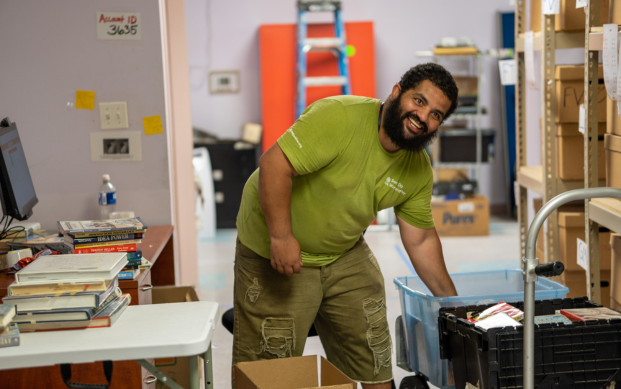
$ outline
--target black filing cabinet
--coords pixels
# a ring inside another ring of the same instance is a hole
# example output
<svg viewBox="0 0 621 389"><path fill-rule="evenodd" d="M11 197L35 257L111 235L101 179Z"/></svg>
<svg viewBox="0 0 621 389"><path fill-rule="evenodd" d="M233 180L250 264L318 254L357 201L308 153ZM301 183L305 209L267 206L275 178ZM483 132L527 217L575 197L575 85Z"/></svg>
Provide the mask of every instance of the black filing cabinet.
<svg viewBox="0 0 621 389"><path fill-rule="evenodd" d="M247 180L257 168L262 149L261 145L252 145L252 148L247 148L250 144L234 141L221 141L217 143L199 144L195 143L193 147L206 147L209 153L213 172L216 209L216 228L235 228L237 215L240 205L244 186Z"/></svg>

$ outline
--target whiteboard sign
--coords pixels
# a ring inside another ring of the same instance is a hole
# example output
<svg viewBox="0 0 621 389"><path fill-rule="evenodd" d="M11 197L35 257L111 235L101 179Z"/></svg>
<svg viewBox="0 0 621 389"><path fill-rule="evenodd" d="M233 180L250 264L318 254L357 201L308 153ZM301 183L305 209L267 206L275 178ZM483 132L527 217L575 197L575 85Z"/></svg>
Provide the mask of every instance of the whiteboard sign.
<svg viewBox="0 0 621 389"><path fill-rule="evenodd" d="M577 241L577 264L584 269L589 273L590 266L589 263L589 252L587 244L582 240L578 238Z"/></svg>
<svg viewBox="0 0 621 389"><path fill-rule="evenodd" d="M576 8L585 8L587 5L587 0L576 0Z"/></svg>
<svg viewBox="0 0 621 389"><path fill-rule="evenodd" d="M541 4L542 4L542 12L544 15L559 14L560 12L560 0L543 0Z"/></svg>
<svg viewBox="0 0 621 389"><path fill-rule="evenodd" d="M499 68L501 80L501 85L515 85L517 80L516 65L516 61L513 59L509 59L505 60L499 60Z"/></svg>
<svg viewBox="0 0 621 389"><path fill-rule="evenodd" d="M97 12L97 39L128 40L141 40L141 21L139 13L125 13Z"/></svg>

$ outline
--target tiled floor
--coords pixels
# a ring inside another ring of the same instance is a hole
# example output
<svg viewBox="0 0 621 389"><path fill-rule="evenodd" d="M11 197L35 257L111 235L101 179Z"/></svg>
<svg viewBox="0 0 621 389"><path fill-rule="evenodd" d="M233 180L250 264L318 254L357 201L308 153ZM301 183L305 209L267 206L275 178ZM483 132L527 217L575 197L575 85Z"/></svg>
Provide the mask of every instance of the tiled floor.
<svg viewBox="0 0 621 389"><path fill-rule="evenodd" d="M510 220L493 219L490 226L490 235L482 237L465 237L443 238L442 242L445 259L449 272L468 272L482 270L519 269L519 243L517 222ZM199 293L201 300L218 301L222 313L232 307L233 299L233 267L236 230L219 230L215 239L202 239L199 243L199 277L200 289ZM398 231L367 231L365 238L378 260L385 278L387 298L388 319L394 339L394 320L401 314L398 293L393 283L393 278L413 274L400 240ZM232 336L219 322L213 338L214 378L214 388L219 389L227 389L231 387L230 380ZM304 355L324 354L318 337L308 338ZM402 378L411 374L397 367L393 356L393 374L398 385Z"/></svg>

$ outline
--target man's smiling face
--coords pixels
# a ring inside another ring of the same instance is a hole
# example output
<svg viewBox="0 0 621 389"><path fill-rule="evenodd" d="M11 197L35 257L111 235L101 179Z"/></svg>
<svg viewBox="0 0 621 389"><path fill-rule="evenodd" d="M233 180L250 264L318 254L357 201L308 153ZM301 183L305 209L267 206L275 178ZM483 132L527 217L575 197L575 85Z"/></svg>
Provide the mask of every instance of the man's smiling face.
<svg viewBox="0 0 621 389"><path fill-rule="evenodd" d="M429 80L423 80L419 85L403 92L397 84L393 89L388 106L386 107L383 125L387 135L396 146L411 151L420 151L434 139L438 129L451 105L449 98Z"/></svg>

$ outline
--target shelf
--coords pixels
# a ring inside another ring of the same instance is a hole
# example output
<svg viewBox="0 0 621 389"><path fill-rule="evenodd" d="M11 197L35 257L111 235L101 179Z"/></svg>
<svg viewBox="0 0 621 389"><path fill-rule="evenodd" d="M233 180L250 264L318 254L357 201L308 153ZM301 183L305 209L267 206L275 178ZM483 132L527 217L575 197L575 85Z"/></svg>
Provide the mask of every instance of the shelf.
<svg viewBox="0 0 621 389"><path fill-rule="evenodd" d="M621 201L616 199L604 198L597 198L599 199L594 199L589 202L589 213L590 219L607 228L617 233L621 233Z"/></svg>
<svg viewBox="0 0 621 389"><path fill-rule="evenodd" d="M589 38L589 51L599 51L603 50L603 33L602 28L598 28L596 29L601 31L593 31L597 28L593 28ZM621 37L621 32L619 33L618 34L618 38Z"/></svg>
<svg viewBox="0 0 621 389"><path fill-rule="evenodd" d="M584 47L585 39L584 31L580 31L576 32L555 32L555 48L560 49L577 48ZM541 51L543 46L542 41L542 36L540 32L534 34L533 46L535 51ZM520 52L524 52L524 38L523 34L521 34L516 40L516 51Z"/></svg>
<svg viewBox="0 0 621 389"><path fill-rule="evenodd" d="M518 184L521 186L534 191L539 194L543 194L542 166L528 166L520 168L517 177ZM557 180L557 193L562 193L571 190L584 188L584 180L572 181ZM600 186L605 186L605 182L604 180L599 182Z"/></svg>

